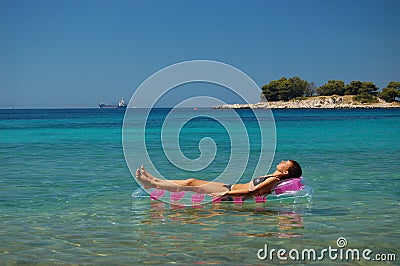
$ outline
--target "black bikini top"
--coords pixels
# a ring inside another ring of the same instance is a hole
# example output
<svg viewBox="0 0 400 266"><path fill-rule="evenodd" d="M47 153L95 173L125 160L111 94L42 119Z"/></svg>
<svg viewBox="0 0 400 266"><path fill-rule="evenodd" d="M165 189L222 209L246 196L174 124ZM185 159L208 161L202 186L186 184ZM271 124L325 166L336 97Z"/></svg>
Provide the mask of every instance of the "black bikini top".
<svg viewBox="0 0 400 266"><path fill-rule="evenodd" d="M264 177L259 177L253 180L254 187L255 186L256 186L261 183L265 181L267 178L272 177L270 176L262 176Z"/></svg>

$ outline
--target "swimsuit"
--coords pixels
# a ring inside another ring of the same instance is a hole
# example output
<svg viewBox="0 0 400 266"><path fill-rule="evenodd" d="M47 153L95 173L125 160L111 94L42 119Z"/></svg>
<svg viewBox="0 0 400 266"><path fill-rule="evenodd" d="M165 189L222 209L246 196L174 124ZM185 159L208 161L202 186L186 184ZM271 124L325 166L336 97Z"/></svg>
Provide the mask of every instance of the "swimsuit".
<svg viewBox="0 0 400 266"><path fill-rule="evenodd" d="M269 179L268 175L267 177L259 177L253 180L254 187L255 186L256 186L261 183L264 182L268 177Z"/></svg>
<svg viewBox="0 0 400 266"><path fill-rule="evenodd" d="M227 188L230 192L233 186L233 184L225 184L224 183L223 187Z"/></svg>
<svg viewBox="0 0 400 266"><path fill-rule="evenodd" d="M265 181L268 178L272 176L265 176L263 177L259 177L253 180L254 187L255 186L256 186L261 183ZM224 183L223 187L227 188L230 192L233 186L232 184L225 184Z"/></svg>

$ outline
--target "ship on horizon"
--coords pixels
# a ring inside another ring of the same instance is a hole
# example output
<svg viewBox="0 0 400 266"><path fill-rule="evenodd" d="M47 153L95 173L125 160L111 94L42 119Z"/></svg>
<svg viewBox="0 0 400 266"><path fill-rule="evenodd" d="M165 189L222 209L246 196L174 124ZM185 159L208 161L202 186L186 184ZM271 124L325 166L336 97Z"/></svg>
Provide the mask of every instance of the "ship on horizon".
<svg viewBox="0 0 400 266"><path fill-rule="evenodd" d="M102 103L99 104L99 107L102 108L127 108L127 106L123 98L121 98L121 99L118 103L117 105L110 105Z"/></svg>

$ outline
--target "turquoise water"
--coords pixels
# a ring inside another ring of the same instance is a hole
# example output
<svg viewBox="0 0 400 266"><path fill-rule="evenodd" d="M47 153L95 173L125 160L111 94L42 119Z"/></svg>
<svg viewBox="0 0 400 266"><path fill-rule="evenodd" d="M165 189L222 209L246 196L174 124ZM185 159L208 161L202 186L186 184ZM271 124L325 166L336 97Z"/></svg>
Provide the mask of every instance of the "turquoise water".
<svg viewBox="0 0 400 266"><path fill-rule="evenodd" d="M308 182L314 189L313 200L307 205L210 204L197 208L173 206L161 202L139 201L131 199L131 193L137 188L125 161L122 145L122 123L125 111L98 109L71 109L67 110L0 110L0 264L153 264L225 264L234 265L271 264L270 260L260 261L256 253L267 244L269 248L300 249L306 248L320 250L330 246L337 247L336 240L340 237L346 237L349 249L370 249L375 253L395 254L399 256L400 141L400 110L379 109L363 110L274 110L277 133L277 143L274 165L283 159L294 159L300 162ZM197 177L208 179L213 171L219 171L227 157L226 136L219 125L210 120L202 119L199 124L203 130L194 124L183 129L191 133L182 140L185 155L194 159L199 153L194 132L200 131L202 137L209 134L222 144L216 157L217 163ZM166 161L160 150L157 139L150 139L148 147L155 163L169 176L184 177L187 173L176 169ZM334 261L326 258L324 262L353 265L376 265L377 262L357 261ZM224 110L206 110L210 115L225 117ZM254 122L243 110L241 114L250 129ZM166 110L160 110L152 119L160 119ZM292 264L275 258L271 263Z"/></svg>

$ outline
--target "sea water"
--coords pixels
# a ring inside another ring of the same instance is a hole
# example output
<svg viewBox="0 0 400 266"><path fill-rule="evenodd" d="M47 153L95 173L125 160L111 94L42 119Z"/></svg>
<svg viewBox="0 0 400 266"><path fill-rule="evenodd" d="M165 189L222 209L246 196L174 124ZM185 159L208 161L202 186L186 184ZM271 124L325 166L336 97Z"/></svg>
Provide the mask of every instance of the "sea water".
<svg viewBox="0 0 400 266"><path fill-rule="evenodd" d="M339 249L337 240L344 237L347 242L345 248L362 250L369 249L375 254L396 254L397 264L399 260L400 216L399 206L400 192L400 109L310 110L274 110L277 143L273 165L287 159L293 159L301 163L308 184L315 189L311 204L296 205L242 204L209 204L193 207L176 206L157 201L139 201L131 198L132 192L138 188L125 161L122 143L122 125L125 111L118 109L69 109L17 110L0 110L0 264L38 264L42 265L67 264L163 264L216 264L239 265L296 263L285 253L286 261L276 256L262 260L257 255L263 255L264 248L292 250L314 249L318 252L329 247ZM165 175L182 179L187 173L177 170L168 163L156 139L148 147L153 160ZM182 133L183 153L190 158L199 157L198 139L191 134L185 138ZM323 262L353 265L374 265L378 262L340 258L330 259L326 253ZM217 162L209 172L220 171L229 151L227 144L221 144L216 157ZM212 132L221 132L222 128L212 120L203 119L200 126ZM250 129L255 122L246 115L250 110L242 110L241 115ZM207 113L215 117L225 117L225 111L206 109ZM226 133L211 135L216 143L226 141ZM153 119L163 118L167 111L161 109L153 113ZM212 179L212 175L191 173L193 178ZM297 263L320 263L309 259Z"/></svg>

